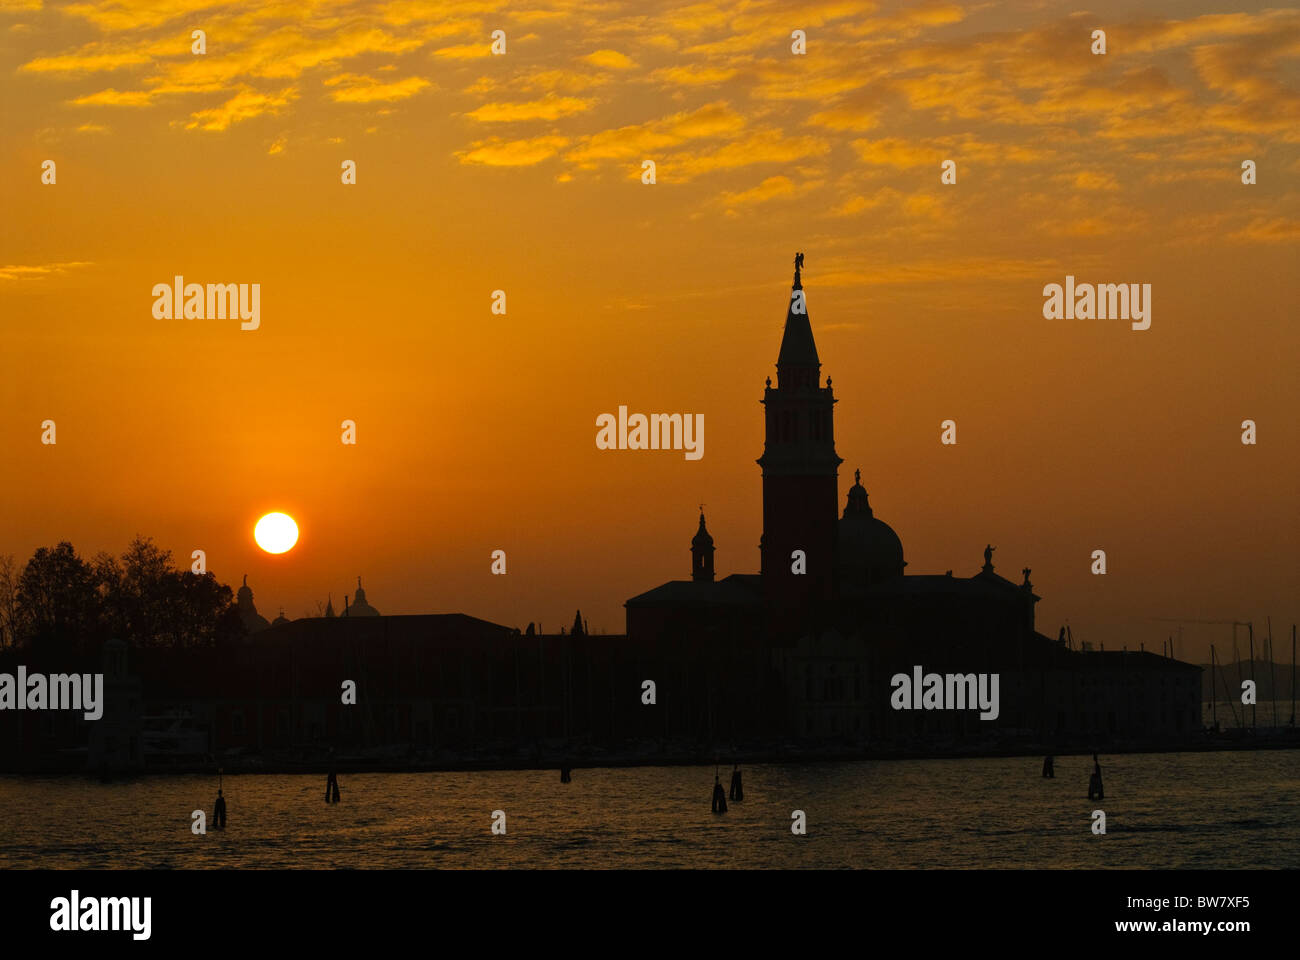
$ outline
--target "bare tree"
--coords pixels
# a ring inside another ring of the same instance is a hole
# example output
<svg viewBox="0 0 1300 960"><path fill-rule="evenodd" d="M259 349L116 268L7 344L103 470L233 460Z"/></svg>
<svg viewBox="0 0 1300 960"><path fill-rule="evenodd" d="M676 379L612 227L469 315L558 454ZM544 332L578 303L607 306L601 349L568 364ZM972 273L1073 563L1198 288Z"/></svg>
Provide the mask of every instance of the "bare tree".
<svg viewBox="0 0 1300 960"><path fill-rule="evenodd" d="M12 555L0 555L0 649L16 646L17 642L18 613L17 608L17 589L20 572Z"/></svg>

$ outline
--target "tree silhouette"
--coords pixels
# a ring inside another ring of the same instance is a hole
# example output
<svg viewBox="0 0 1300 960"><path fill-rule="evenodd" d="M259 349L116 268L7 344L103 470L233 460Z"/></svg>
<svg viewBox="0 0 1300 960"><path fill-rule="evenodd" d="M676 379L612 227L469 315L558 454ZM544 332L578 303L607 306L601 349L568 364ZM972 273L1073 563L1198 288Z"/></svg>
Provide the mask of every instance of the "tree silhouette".
<svg viewBox="0 0 1300 960"><path fill-rule="evenodd" d="M39 548L15 580L11 562L7 572L14 585L7 594L5 558L0 558L0 635L0 640L38 650L95 652L108 636L118 636L134 645L184 648L215 645L241 637L243 630L231 588L218 582L212 572L201 574L173 569L170 552L158 548L150 538L135 537L119 560L103 552L86 563L66 541L51 549ZM11 595L12 616L6 616L7 595Z"/></svg>
<svg viewBox="0 0 1300 960"><path fill-rule="evenodd" d="M17 595L19 571L12 555L1 555L0 560L0 649L15 646L17 642L18 620Z"/></svg>
<svg viewBox="0 0 1300 960"><path fill-rule="evenodd" d="M100 599L92 567L77 556L71 544L65 541L52 548L38 548L19 576L15 600L19 625L18 632L32 649L56 652L92 650L101 632Z"/></svg>

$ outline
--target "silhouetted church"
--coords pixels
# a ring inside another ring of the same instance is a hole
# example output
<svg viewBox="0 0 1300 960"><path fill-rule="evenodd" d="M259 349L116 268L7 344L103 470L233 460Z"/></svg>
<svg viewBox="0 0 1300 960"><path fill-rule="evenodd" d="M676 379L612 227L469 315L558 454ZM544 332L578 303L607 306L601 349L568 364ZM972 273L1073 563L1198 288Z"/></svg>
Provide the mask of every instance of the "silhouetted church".
<svg viewBox="0 0 1300 960"><path fill-rule="evenodd" d="M930 734L977 735L991 728L972 711L894 711L890 706L890 678L920 665L927 672L1000 673L1001 711L995 726L1045 734L1094 732L1116 734L1126 730L1189 732L1201 726L1199 669L1145 654L1123 655L1113 678L1099 656L1071 650L1034 629L1035 596L1026 567L1020 584L995 573L992 544L985 548L983 566L969 577L907 574L902 541L890 526L874 515L859 470L840 514L832 380L822 375L801 278L802 254L797 259L774 385L769 377L764 391L765 445L760 459L763 498L760 572L715 578L715 545L702 511L691 545L691 580L671 581L626 601L628 645L637 651L659 651L679 662L698 662L696 675L715 716L748 715L759 709L780 717L783 732L809 736ZM1133 695L1149 686L1160 693L1158 713Z"/></svg>
<svg viewBox="0 0 1300 960"><path fill-rule="evenodd" d="M768 379L763 398L766 428L764 452L757 461L763 473L763 528L760 540L761 573L715 579L714 544L701 511L698 529L691 542L692 580L673 581L627 601L629 636L634 639L663 630L663 624L692 618L687 611L710 607L750 607L774 636L836 621L844 610L861 612L915 596L950 597L958 604L979 596L1011 617L1023 631L1032 632L1034 596L1026 571L1020 586L994 573L990 546L981 571L969 578L906 575L902 541L890 526L875 516L858 470L841 515L838 511L838 468L843 461L836 453L833 418L835 401L830 377L820 386L820 365L802 285L799 257L777 363L777 386Z"/></svg>
<svg viewBox="0 0 1300 960"><path fill-rule="evenodd" d="M243 582L236 595L236 605L242 623L248 634L257 633L267 629L270 625L266 619L258 613L253 598L253 593L247 582L247 574L243 578Z"/></svg>
<svg viewBox="0 0 1300 960"><path fill-rule="evenodd" d="M1200 668L1146 652L1076 650L1035 630L1035 596L1027 567L1019 584L995 572L992 544L971 576L908 574L902 540L874 511L858 471L840 510L832 380L823 379L801 278L798 257L776 369L762 396L766 433L760 466L763 494L760 571L716 577L716 546L702 510L690 545L690 579L671 581L626 601L627 636L590 635L578 614L569 633L526 632L459 614L381 617L360 586L337 617L331 599L322 616L269 624L257 613L247 581L238 591L238 610L253 640L226 648L136 652L136 668L151 712L181 710L211 730L211 749L300 758L324 747L389 749L429 761L446 750L491 751L514 756L545 741L572 749L674 744L693 755L748 744L766 752L827 741L885 752L928 753L1018 744L1097 749L1098 745L1183 741L1201 730ZM942 675L1000 675L998 716L984 721L975 709L893 709L891 678L917 669ZM340 683L356 681L356 703L340 702ZM18 731L10 746L17 750L30 731ZM0 724L0 760L7 743Z"/></svg>

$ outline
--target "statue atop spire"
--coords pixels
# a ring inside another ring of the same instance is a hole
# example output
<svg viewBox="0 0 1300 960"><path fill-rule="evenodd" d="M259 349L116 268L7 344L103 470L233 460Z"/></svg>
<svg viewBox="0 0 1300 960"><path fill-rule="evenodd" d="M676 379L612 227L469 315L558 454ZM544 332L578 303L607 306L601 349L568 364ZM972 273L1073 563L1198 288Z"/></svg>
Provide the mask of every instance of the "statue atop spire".
<svg viewBox="0 0 1300 960"><path fill-rule="evenodd" d="M801 252L795 255L795 270L781 345L777 360L778 376L778 388L790 387L795 389L816 388L820 364L809 320L801 273L805 254Z"/></svg>

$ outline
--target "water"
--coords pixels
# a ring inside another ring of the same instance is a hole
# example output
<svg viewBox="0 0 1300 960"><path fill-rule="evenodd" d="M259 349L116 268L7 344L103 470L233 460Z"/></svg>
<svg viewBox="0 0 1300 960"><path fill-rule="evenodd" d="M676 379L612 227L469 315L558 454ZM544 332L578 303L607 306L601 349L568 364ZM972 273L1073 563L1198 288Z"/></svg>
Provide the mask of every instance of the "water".
<svg viewBox="0 0 1300 960"><path fill-rule="evenodd" d="M0 867L7 868L963 868L1243 868L1300 866L1300 750L1102 756L1106 801L1092 804L1086 798L1091 758L1058 757L1054 781L1040 778L1041 758L852 762L743 768L746 799L719 817L709 811L714 768L575 769L567 786L552 771L341 775L342 803L324 804L324 776L252 775L225 777L229 828L193 836L190 813L199 807L211 814L216 777L170 776L107 784L81 778L0 777ZM1107 813L1107 836L1092 835L1090 813L1096 807ZM806 811L808 835L791 835L791 812ZM492 811L506 811L507 835L490 834Z"/></svg>
<svg viewBox="0 0 1300 960"><path fill-rule="evenodd" d="M1292 714L1292 700L1262 700L1254 705L1244 705L1238 700L1230 701L1217 699L1213 708L1209 702L1202 703L1202 715L1203 725L1208 728L1213 726L1215 715L1221 729L1250 728L1254 725L1259 730L1274 726L1289 728Z"/></svg>

